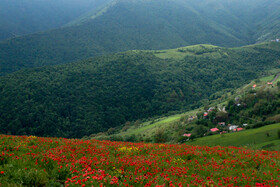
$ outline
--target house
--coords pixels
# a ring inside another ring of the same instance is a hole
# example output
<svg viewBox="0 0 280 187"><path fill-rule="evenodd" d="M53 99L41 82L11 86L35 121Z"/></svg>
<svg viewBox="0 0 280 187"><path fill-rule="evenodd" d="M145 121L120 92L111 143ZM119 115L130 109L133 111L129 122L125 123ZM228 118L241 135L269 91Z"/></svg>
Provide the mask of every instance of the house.
<svg viewBox="0 0 280 187"><path fill-rule="evenodd" d="M243 124L244 128L245 127L249 124Z"/></svg>
<svg viewBox="0 0 280 187"><path fill-rule="evenodd" d="M274 83L270 82L267 82L268 85L272 85Z"/></svg>
<svg viewBox="0 0 280 187"><path fill-rule="evenodd" d="M203 116L206 117L208 116L208 113L206 112L205 111Z"/></svg>
<svg viewBox="0 0 280 187"><path fill-rule="evenodd" d="M183 136L188 137L192 136L190 135L192 134L183 134Z"/></svg>
<svg viewBox="0 0 280 187"><path fill-rule="evenodd" d="M225 126L225 122L219 122L218 125L223 126Z"/></svg>
<svg viewBox="0 0 280 187"><path fill-rule="evenodd" d="M252 88L256 88L257 85L255 83L252 87Z"/></svg>
<svg viewBox="0 0 280 187"><path fill-rule="evenodd" d="M220 130L217 128L213 128L209 130L212 132L216 132Z"/></svg>
<svg viewBox="0 0 280 187"><path fill-rule="evenodd" d="M230 127L229 125L229 130L233 130L238 128L239 127L235 125L231 125Z"/></svg>
<svg viewBox="0 0 280 187"><path fill-rule="evenodd" d="M242 128L237 128L232 131L242 131L244 129Z"/></svg>
<svg viewBox="0 0 280 187"><path fill-rule="evenodd" d="M210 107L208 110L208 112L210 112L214 110L215 108L214 107Z"/></svg>

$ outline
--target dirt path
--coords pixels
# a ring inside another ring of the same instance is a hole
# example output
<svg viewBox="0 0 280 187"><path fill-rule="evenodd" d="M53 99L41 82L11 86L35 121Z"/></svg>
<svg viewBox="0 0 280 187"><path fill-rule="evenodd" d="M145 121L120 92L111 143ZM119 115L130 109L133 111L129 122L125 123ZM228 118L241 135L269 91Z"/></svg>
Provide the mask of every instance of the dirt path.
<svg viewBox="0 0 280 187"><path fill-rule="evenodd" d="M272 81L273 82L277 80L280 75L280 72L279 72Z"/></svg>

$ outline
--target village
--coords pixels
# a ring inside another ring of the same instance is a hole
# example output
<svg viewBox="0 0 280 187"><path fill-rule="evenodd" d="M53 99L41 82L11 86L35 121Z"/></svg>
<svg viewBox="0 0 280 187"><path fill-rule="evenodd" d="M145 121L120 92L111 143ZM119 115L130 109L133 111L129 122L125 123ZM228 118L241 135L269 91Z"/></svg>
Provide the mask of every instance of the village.
<svg viewBox="0 0 280 187"><path fill-rule="evenodd" d="M211 134L223 134L228 133L241 131L246 129L244 128L249 125L246 123L245 123L240 126L241 125L236 125L229 123L227 125L227 123L223 121L224 122L218 122L216 125L216 127L212 128L209 129L208 134L209 136L209 132ZM205 119L205 120L209 119L209 115L210 113L218 110L219 111L223 113L228 114L224 106L222 109L218 107L211 107L203 113L203 119ZM188 118L189 123L190 122L196 119L198 119L197 115L193 115ZM186 133L182 135L190 138L192 135L192 133ZM207 134L208 133L204 133L203 136L206 136ZM240 106L240 104L238 103L235 105ZM237 101L237 98L236 99Z"/></svg>
<svg viewBox="0 0 280 187"><path fill-rule="evenodd" d="M188 124L197 123L195 124L199 125L198 120L206 122L213 124L207 127L208 131L204 133L203 136L207 136L211 135L218 134L232 133L242 131L251 128L252 125L248 125L248 121L255 124L260 123L266 124L264 122L258 119L254 119L246 116L243 116L234 111L246 110L246 108L253 106L248 106L244 100L245 96L239 96L241 95L235 97L232 101L227 104L227 106L218 106L205 108L202 112L194 114L188 117ZM257 85L257 83L251 84L247 91L250 94L245 97L253 97L257 98L257 88L259 87L266 88L263 90L270 90L274 88L274 82L277 81L280 76L280 72L274 76L273 80L268 82ZM184 137L188 138L186 141L193 139L194 136L198 136L190 132L182 134ZM230 120L228 116L235 116L239 118L244 118L243 123L235 121ZM275 41L279 43L279 39Z"/></svg>

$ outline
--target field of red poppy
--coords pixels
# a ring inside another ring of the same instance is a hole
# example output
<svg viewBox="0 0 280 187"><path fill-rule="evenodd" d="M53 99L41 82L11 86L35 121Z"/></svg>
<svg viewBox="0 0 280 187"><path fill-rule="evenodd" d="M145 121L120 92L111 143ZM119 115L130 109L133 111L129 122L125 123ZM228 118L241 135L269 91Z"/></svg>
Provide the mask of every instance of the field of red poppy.
<svg viewBox="0 0 280 187"><path fill-rule="evenodd" d="M252 150L235 147L214 147L182 145L153 144L103 141L56 138L43 138L32 136L16 136L0 135L0 182L2 186L117 186L279 186L280 182L280 152L274 151Z"/></svg>

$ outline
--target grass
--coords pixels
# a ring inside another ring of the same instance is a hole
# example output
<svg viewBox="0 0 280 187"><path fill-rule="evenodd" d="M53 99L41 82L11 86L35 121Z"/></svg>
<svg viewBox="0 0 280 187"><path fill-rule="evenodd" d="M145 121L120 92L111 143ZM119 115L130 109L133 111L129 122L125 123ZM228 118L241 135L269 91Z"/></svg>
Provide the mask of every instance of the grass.
<svg viewBox="0 0 280 187"><path fill-rule="evenodd" d="M273 80L275 75L269 75L271 76L264 77L260 79L260 81L265 82L269 82Z"/></svg>
<svg viewBox="0 0 280 187"><path fill-rule="evenodd" d="M157 120L145 122L145 123L140 124L140 126L139 128L133 127L124 132L122 132L118 135L123 135L140 134L142 133L149 134L159 127L166 126L173 123L174 122L180 119L182 116L189 115L193 114L197 112L197 110L193 110L186 113L178 114L167 117L157 119Z"/></svg>
<svg viewBox="0 0 280 187"><path fill-rule="evenodd" d="M194 56L201 55L208 56L214 58L216 58L221 57L220 50L221 48L216 46L205 44L200 44L202 45L197 45L185 47L178 48L176 49L162 50L154 51L155 56L156 56L159 58L166 59L170 58L177 59L182 59L186 57L187 56Z"/></svg>
<svg viewBox="0 0 280 187"><path fill-rule="evenodd" d="M219 134L205 137L199 138L191 142L187 142L187 144L196 145L220 146L245 146L256 149L267 149L280 150L280 140L277 135L277 131L280 130L280 123L276 124L270 125L255 129L251 129L233 133L223 134ZM266 146L270 144L272 145L270 146Z"/></svg>

